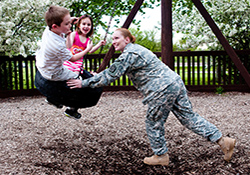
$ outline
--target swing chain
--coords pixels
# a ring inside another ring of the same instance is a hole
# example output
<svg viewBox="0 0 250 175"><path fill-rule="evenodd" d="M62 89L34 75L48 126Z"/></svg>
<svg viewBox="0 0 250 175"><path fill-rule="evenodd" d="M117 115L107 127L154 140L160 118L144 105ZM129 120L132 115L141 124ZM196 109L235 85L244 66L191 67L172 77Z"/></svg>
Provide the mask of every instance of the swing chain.
<svg viewBox="0 0 250 175"><path fill-rule="evenodd" d="M114 13L116 10L117 1L115 1L112 13L110 17L110 18L107 29L106 28L106 32L103 40L105 41L107 37L111 24L112 20L114 16ZM99 52L99 57L98 55L99 59L104 46L102 45ZM95 66L94 70L96 73L97 68L96 67L96 63Z"/></svg>
<svg viewBox="0 0 250 175"><path fill-rule="evenodd" d="M110 18L107 29L106 30L105 35L103 40L106 40L108 33L108 32L110 28L111 24L114 14L114 13L116 9L117 1L115 1L112 13L110 17ZM101 11L98 19L95 23L95 29L101 17L101 13L109 7L108 5L106 8L103 8L102 7L104 7L105 4L104 4L101 6L102 11L101 9ZM83 63L82 61L82 66L80 67L80 71L78 76L78 78L83 70ZM103 49L103 45L102 45L99 52L99 56L97 57L100 57L100 55ZM95 62L94 72L96 72L96 64ZM85 55L84 56L83 60L86 59L87 55L87 54ZM111 1L106 4L108 4L113 0L111 0Z"/></svg>

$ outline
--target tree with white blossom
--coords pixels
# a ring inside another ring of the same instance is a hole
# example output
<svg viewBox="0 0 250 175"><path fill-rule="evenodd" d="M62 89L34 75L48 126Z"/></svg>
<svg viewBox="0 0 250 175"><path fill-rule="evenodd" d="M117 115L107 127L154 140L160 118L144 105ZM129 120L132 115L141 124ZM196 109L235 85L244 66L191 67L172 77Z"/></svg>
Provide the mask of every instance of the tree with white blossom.
<svg viewBox="0 0 250 175"><path fill-rule="evenodd" d="M208 12L230 44L234 49L250 49L250 39L249 41L250 33L250 0L202 0L202 2ZM180 33L184 34L182 39L180 40L179 47L185 49L196 48L203 45L204 46L211 50L219 50L223 49L222 46L208 25L192 2L193 1L181 0L173 0L173 30Z"/></svg>
<svg viewBox="0 0 250 175"><path fill-rule="evenodd" d="M13 55L20 54L26 56L31 50L35 50L37 47L37 42L39 38L40 38L45 27L44 14L48 7L48 6L52 4L51 1L29 0L1 0L0 3L0 46L0 55L8 55L12 56ZM62 0L56 0L52 2L55 4L60 4L65 5Z"/></svg>

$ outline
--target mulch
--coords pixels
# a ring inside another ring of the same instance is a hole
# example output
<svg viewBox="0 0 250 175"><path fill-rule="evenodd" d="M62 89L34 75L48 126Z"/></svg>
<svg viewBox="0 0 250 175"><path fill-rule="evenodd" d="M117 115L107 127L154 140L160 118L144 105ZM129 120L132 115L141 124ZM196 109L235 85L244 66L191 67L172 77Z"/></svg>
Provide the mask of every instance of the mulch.
<svg viewBox="0 0 250 175"><path fill-rule="evenodd" d="M147 139L144 122L147 107L141 103L142 97L139 92L123 92L104 92L97 106L78 110L82 114L82 118L78 120L68 118L63 115L65 108L59 109L45 103L43 96L27 97L13 97L4 99L0 99L0 110L1 114L0 131L0 174L43 174L56 175L54 174L105 175L115 174L119 175L130 174L150 175L148 174L185 175L246 175L250 174L250 97L250 93L230 92L220 95L212 93L196 93L194 92L189 94L194 110L218 127L225 136L236 138L237 141L233 156L230 162L223 161L223 154L218 145L210 142L196 135L181 125L171 112L166 124L166 135L167 145L169 149L170 161L169 166L151 166L145 165L142 161L145 156L150 156L153 154Z"/></svg>

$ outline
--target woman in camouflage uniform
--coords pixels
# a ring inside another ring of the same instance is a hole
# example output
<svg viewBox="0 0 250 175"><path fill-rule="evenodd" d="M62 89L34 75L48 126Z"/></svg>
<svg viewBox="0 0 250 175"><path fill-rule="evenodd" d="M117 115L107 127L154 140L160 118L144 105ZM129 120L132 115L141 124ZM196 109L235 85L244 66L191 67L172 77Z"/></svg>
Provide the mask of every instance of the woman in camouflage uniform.
<svg viewBox="0 0 250 175"><path fill-rule="evenodd" d="M198 114L193 112L191 103L188 97L185 86L180 76L163 63L149 50L139 45L134 44L135 38L126 28L119 28L114 32L112 37L113 41L112 43L116 51L121 51L122 53L109 68L91 78L84 80L69 80L67 85L73 88L90 87L94 88L108 85L123 75L126 74L133 83L136 88L144 95L143 104L147 104L148 108L146 118L146 130L150 144L154 153L153 157L146 157L143 162L150 165L169 165L169 157L167 153L168 149L166 145L164 126L171 110L181 123L183 125L197 134L202 136L212 142L217 142L221 147L224 154L224 160L229 161L232 155L236 140L226 137L222 137L222 133L212 124Z"/></svg>

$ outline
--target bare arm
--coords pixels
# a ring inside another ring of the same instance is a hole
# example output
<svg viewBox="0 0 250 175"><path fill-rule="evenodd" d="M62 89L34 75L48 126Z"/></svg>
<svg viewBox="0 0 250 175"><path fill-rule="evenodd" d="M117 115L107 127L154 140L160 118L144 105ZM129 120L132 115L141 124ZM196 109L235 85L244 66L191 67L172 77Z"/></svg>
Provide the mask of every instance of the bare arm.
<svg viewBox="0 0 250 175"><path fill-rule="evenodd" d="M66 43L66 47L70 49L72 47L74 40L75 36L75 32L72 32L67 34ZM71 20L70 18L72 25L77 23L79 18L77 17L71 17Z"/></svg>
<svg viewBox="0 0 250 175"><path fill-rule="evenodd" d="M76 61L80 59L92 49L93 45L92 41L90 39L87 46L87 48L85 50L74 55L72 57L69 61L73 61L72 62Z"/></svg>
<svg viewBox="0 0 250 175"><path fill-rule="evenodd" d="M104 40L102 40L90 50L90 53L92 53L96 51L100 46L101 48L101 46L106 44L106 41Z"/></svg>
<svg viewBox="0 0 250 175"><path fill-rule="evenodd" d="M73 43L76 33L74 32L70 33L67 37L66 42L66 47L70 49L72 47Z"/></svg>

